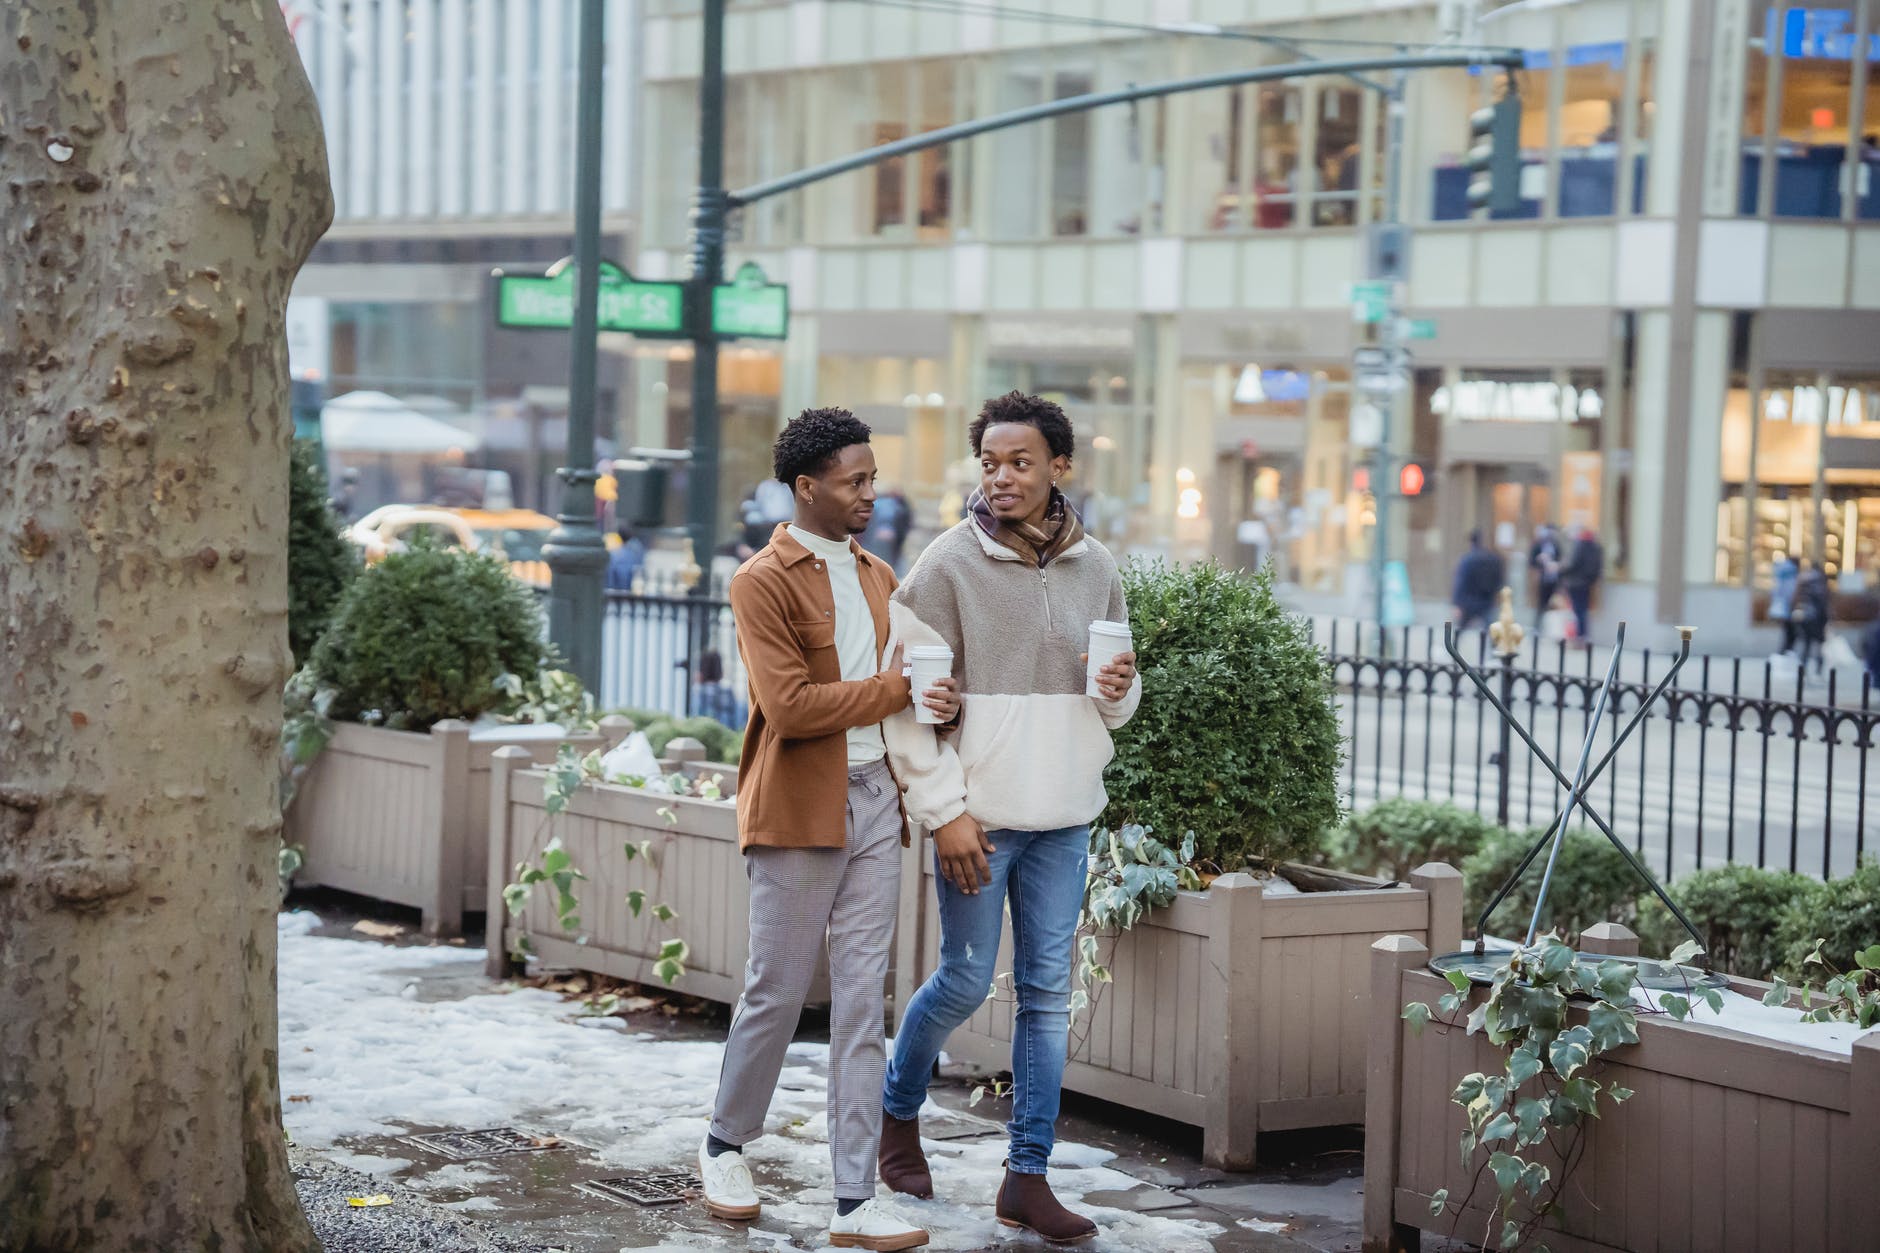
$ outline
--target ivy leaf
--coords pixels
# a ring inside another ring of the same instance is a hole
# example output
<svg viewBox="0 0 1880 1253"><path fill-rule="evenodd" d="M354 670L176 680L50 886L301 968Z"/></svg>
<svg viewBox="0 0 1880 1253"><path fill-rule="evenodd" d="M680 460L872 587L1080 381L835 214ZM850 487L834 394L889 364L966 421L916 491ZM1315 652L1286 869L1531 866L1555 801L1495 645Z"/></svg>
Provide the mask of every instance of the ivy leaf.
<svg viewBox="0 0 1880 1253"><path fill-rule="evenodd" d="M1574 951L1558 941L1549 939L1543 951L1540 966L1540 973L1543 978L1551 981L1558 979L1574 966L1576 958Z"/></svg>
<svg viewBox="0 0 1880 1253"><path fill-rule="evenodd" d="M1530 1042L1518 1048L1510 1056L1508 1067L1510 1081L1517 1088L1529 1081L1541 1072L1543 1065L1537 1051Z"/></svg>
<svg viewBox="0 0 1880 1253"><path fill-rule="evenodd" d="M627 862L631 863L638 855L639 851L637 846L630 842L623 843L623 853Z"/></svg>
<svg viewBox="0 0 1880 1253"><path fill-rule="evenodd" d="M1636 978L1636 968L1628 963L1608 960L1598 967L1593 991L1601 998L1617 1005L1630 1000L1631 987Z"/></svg>
<svg viewBox="0 0 1880 1253"><path fill-rule="evenodd" d="M1488 1168L1493 1175L1500 1190L1504 1202L1511 1197L1514 1189L1521 1177L1525 1164L1521 1159L1509 1153L1498 1151L1490 1156Z"/></svg>
<svg viewBox="0 0 1880 1253"><path fill-rule="evenodd" d="M526 908L529 892L529 885L522 883L511 883L503 889L503 899L511 917L520 917Z"/></svg>
<svg viewBox="0 0 1880 1253"><path fill-rule="evenodd" d="M646 894L644 890L638 889L632 889L626 895L626 902L635 918L639 917L645 904Z"/></svg>
<svg viewBox="0 0 1880 1253"><path fill-rule="evenodd" d="M1705 988L1700 994L1705 1003L1714 1013L1721 1015L1724 1010L1724 1002L1720 990L1713 988Z"/></svg>
<svg viewBox="0 0 1880 1253"><path fill-rule="evenodd" d="M1453 991L1444 994L1439 998L1438 1007L1445 1015L1452 1015L1460 1010L1466 999L1465 994Z"/></svg>
<svg viewBox="0 0 1880 1253"><path fill-rule="evenodd" d="M677 917L676 913L668 904L660 903L653 908L653 916L661 922L669 922Z"/></svg>
<svg viewBox="0 0 1880 1253"><path fill-rule="evenodd" d="M667 940L662 944L659 955L662 961L669 960L683 962L689 955L689 948L684 940L675 938Z"/></svg>
<svg viewBox="0 0 1880 1253"><path fill-rule="evenodd" d="M1073 1015L1080 1014L1089 1008L1089 996L1083 989L1079 988L1072 992L1069 1002L1069 1013Z"/></svg>
<svg viewBox="0 0 1880 1253"><path fill-rule="evenodd" d="M1620 1085L1614 1084L1607 1087L1607 1092L1615 1104L1621 1104L1635 1095L1634 1090Z"/></svg>
<svg viewBox="0 0 1880 1253"><path fill-rule="evenodd" d="M978 1085L973 1088L969 1098L969 1108L977 1106L985 1097L986 1093L984 1085Z"/></svg>
<svg viewBox="0 0 1880 1253"><path fill-rule="evenodd" d="M1402 1019L1408 1022L1413 1034L1420 1035L1426 1026L1430 1015L1430 1005L1420 1001L1416 1001L1405 1006L1401 1015Z"/></svg>
<svg viewBox="0 0 1880 1253"><path fill-rule="evenodd" d="M1471 981L1468 975L1459 970L1452 969L1445 972L1444 977L1457 992L1465 995L1470 991Z"/></svg>
<svg viewBox="0 0 1880 1253"><path fill-rule="evenodd" d="M1514 1105L1514 1117L1517 1127L1515 1139L1517 1147L1526 1147L1538 1143L1545 1135L1544 1122L1551 1108L1549 1100L1538 1098L1521 1098Z"/></svg>
<svg viewBox="0 0 1880 1253"><path fill-rule="evenodd" d="M681 961L670 958L663 958L654 964L654 975L669 987L686 972Z"/></svg>
<svg viewBox="0 0 1880 1253"><path fill-rule="evenodd" d="M1597 1118L1596 1098L1601 1086L1587 1077L1579 1077L1562 1084L1556 1100L1556 1110L1563 1106L1577 1114L1589 1114Z"/></svg>
<svg viewBox="0 0 1880 1253"><path fill-rule="evenodd" d="M1467 1107L1482 1095L1484 1085L1487 1077L1480 1073L1474 1073L1464 1077L1453 1090L1451 1099L1454 1103Z"/></svg>
<svg viewBox="0 0 1880 1253"><path fill-rule="evenodd" d="M1675 948L1667 961L1672 965L1683 965L1703 952L1703 946L1694 941L1686 941Z"/></svg>
<svg viewBox="0 0 1880 1253"><path fill-rule="evenodd" d="M1517 1222L1510 1220L1505 1222L1500 1238L1499 1244L1501 1249L1517 1249L1521 1240L1521 1227Z"/></svg>
<svg viewBox="0 0 1880 1253"><path fill-rule="evenodd" d="M1563 1079L1569 1079L1590 1060L1593 1037L1592 1032L1583 1024L1562 1033L1550 1044L1548 1055L1551 1066Z"/></svg>
<svg viewBox="0 0 1880 1253"><path fill-rule="evenodd" d="M1880 944L1875 944L1865 949L1856 951L1853 958L1860 969L1871 971L1880 971Z"/></svg>
<svg viewBox="0 0 1880 1253"><path fill-rule="evenodd" d="M1526 1164L1521 1177L1521 1185L1530 1197L1538 1197L1541 1191L1551 1179L1551 1172L1545 1164L1536 1162Z"/></svg>
<svg viewBox="0 0 1880 1253"><path fill-rule="evenodd" d="M1636 1028L1636 1019L1634 1014L1611 1003L1602 1001L1594 1005L1587 1013L1593 1051L1604 1052L1624 1044L1637 1044L1639 1039Z"/></svg>
<svg viewBox="0 0 1880 1253"><path fill-rule="evenodd" d="M1444 1211L1448 1196L1448 1188L1441 1188L1431 1195L1430 1202L1430 1212L1432 1216L1440 1216Z"/></svg>
<svg viewBox="0 0 1880 1253"><path fill-rule="evenodd" d="M1688 1018L1690 1011L1690 1002L1684 997L1674 993L1661 993L1659 1000L1661 1008L1675 1020L1681 1022Z"/></svg>
<svg viewBox="0 0 1880 1253"><path fill-rule="evenodd" d="M541 868L544 873L551 875L569 868L572 863L571 856L560 844L558 839L550 842L543 851L541 858Z"/></svg>
<svg viewBox="0 0 1880 1253"><path fill-rule="evenodd" d="M1503 1111L1495 1115L1484 1127L1479 1141L1484 1145L1514 1136L1517 1129L1516 1119L1507 1112Z"/></svg>
<svg viewBox="0 0 1880 1253"><path fill-rule="evenodd" d="M1765 1006L1779 1008L1787 1005L1791 989L1779 975L1774 980L1770 989L1765 994L1761 1001Z"/></svg>
<svg viewBox="0 0 1880 1253"><path fill-rule="evenodd" d="M1461 1134L1460 1141L1460 1158L1462 1170L1467 1170L1478 1146L1475 1135L1472 1131L1466 1131Z"/></svg>

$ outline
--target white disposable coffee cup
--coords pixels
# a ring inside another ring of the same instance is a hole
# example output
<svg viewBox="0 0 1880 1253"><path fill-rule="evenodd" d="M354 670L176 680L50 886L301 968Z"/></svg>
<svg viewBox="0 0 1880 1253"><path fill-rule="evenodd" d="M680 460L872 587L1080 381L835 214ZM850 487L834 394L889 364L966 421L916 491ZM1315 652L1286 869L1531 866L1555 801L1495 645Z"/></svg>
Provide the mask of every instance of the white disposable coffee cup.
<svg viewBox="0 0 1880 1253"><path fill-rule="evenodd" d="M928 724L940 724L943 720L925 704L923 698L934 683L951 675L953 662L953 651L945 645L918 645L907 648L905 652L917 722Z"/></svg>
<svg viewBox="0 0 1880 1253"><path fill-rule="evenodd" d="M1086 694L1091 697L1103 698L1096 681L1100 671L1118 656L1132 650L1132 634L1128 623L1098 620L1090 624L1088 649Z"/></svg>

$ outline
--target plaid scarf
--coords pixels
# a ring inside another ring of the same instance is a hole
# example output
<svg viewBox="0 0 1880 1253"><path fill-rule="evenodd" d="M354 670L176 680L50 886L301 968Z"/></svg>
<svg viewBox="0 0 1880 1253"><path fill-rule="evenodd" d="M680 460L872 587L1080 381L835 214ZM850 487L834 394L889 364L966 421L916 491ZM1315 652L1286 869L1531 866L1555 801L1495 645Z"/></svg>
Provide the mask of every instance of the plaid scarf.
<svg viewBox="0 0 1880 1253"><path fill-rule="evenodd" d="M1060 491L1054 487L1041 525L1034 525L1023 521L1011 522L996 517L982 489L976 490L968 503L968 512L978 527L995 542L1013 551L1030 564L1041 569L1082 540L1085 534L1081 520Z"/></svg>

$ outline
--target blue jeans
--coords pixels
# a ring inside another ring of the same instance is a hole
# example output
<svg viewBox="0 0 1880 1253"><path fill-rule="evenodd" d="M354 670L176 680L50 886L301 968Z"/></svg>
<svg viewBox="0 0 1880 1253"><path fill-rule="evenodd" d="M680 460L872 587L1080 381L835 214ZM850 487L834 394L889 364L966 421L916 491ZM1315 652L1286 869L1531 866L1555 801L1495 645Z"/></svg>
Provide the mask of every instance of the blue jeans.
<svg viewBox="0 0 1880 1253"><path fill-rule="evenodd" d="M911 999L897 1034L886 1078L883 1108L895 1118L912 1119L923 1105L935 1064L948 1036L984 1004L993 983L1006 903L1012 918L1017 1009L1013 1041L1009 1169L1018 1173L1044 1175L1053 1146L1068 1042L1072 959L1087 872L1090 835L1087 825L1047 832L989 831L991 883L974 896L965 894L943 879L939 882L941 937L939 966Z"/></svg>

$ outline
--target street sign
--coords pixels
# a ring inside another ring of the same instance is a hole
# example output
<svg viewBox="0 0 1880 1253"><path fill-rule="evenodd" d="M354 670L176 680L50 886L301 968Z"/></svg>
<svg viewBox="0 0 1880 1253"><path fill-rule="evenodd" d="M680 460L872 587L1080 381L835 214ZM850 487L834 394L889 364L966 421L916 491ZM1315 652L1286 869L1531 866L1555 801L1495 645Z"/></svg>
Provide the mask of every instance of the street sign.
<svg viewBox="0 0 1880 1253"><path fill-rule="evenodd" d="M1364 344L1354 349L1352 356L1354 382L1358 390L1367 395L1389 396L1407 390L1410 384L1410 356L1406 350Z"/></svg>
<svg viewBox="0 0 1880 1253"><path fill-rule="evenodd" d="M747 337L752 338L783 339L787 337L789 314L787 285L769 283L759 265L748 262L740 267L732 282L715 288L713 293L712 324L714 333L723 338Z"/></svg>
<svg viewBox="0 0 1880 1253"><path fill-rule="evenodd" d="M1371 324L1383 321L1389 316L1389 311L1392 283L1381 280L1353 282L1350 287L1353 322Z"/></svg>
<svg viewBox="0 0 1880 1253"><path fill-rule="evenodd" d="M684 333L683 284L676 282L645 282L636 280L614 263L601 262L597 325L600 330L647 335L679 335ZM503 275L498 280L497 322L500 326L518 329L571 329L573 320L575 270L569 257L553 264L543 276Z"/></svg>
<svg viewBox="0 0 1880 1253"><path fill-rule="evenodd" d="M1414 319L1402 319L1400 337L1409 340L1433 340L1437 334L1437 324L1435 320L1422 318Z"/></svg>
<svg viewBox="0 0 1880 1253"><path fill-rule="evenodd" d="M1383 570L1382 625L1389 627L1411 626L1415 619L1414 603L1406 565L1401 559L1387 562Z"/></svg>
<svg viewBox="0 0 1880 1253"><path fill-rule="evenodd" d="M1353 406L1350 413L1350 442L1355 448L1374 449L1382 443L1384 428L1384 413L1378 406L1367 402L1362 402Z"/></svg>

